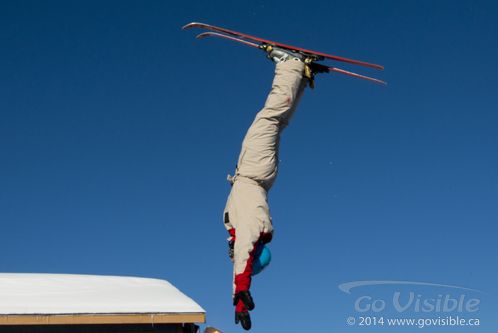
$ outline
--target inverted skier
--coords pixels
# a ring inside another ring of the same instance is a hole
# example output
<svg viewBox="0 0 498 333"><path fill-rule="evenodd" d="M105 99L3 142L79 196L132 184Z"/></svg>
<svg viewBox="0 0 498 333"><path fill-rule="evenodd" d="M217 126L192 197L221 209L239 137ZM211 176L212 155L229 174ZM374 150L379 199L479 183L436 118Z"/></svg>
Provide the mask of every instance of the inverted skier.
<svg viewBox="0 0 498 333"><path fill-rule="evenodd" d="M272 222L269 210L267 195L277 176L279 144L281 131L288 125L290 119L294 112L308 82L312 85L314 73L322 71L320 66L312 63L301 54L278 48L270 48L267 56L276 63L275 75L271 90L263 108L256 116L243 141L242 146L234 176L229 176L228 179L232 186L224 211L224 224L229 233L229 254L234 266L233 279L233 301L235 308L235 324L240 323L245 330L249 330L251 326L249 311L253 310L255 305L250 292L251 280L256 260L260 254L263 246L271 241L273 232Z"/></svg>

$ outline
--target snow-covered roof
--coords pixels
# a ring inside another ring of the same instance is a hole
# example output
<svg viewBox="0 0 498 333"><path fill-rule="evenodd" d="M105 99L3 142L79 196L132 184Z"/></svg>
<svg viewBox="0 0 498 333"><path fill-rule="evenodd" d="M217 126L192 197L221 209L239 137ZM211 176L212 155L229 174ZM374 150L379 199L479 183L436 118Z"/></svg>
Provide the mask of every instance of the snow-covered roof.
<svg viewBox="0 0 498 333"><path fill-rule="evenodd" d="M204 315L204 310L194 301L165 280L133 277L51 274L0 274L0 315L32 315L36 314L47 315L70 314L131 314L170 313L181 314L198 313Z"/></svg>

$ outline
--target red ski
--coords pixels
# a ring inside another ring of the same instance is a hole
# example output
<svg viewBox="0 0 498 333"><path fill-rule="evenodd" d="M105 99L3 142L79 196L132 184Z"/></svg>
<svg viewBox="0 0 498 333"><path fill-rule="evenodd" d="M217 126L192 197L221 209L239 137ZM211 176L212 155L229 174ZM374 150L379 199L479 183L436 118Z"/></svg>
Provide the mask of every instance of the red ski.
<svg viewBox="0 0 498 333"><path fill-rule="evenodd" d="M257 44L249 41L223 34L215 32L205 32L196 36L197 39L202 39L208 37L216 37L226 39L244 44L245 45L260 49L264 49L264 44ZM319 64L327 71L330 72L335 72L354 77L374 82L380 84L387 84L384 81L374 78L352 72L340 68L334 67L330 67Z"/></svg>
<svg viewBox="0 0 498 333"><path fill-rule="evenodd" d="M372 68L380 70L384 69L384 67L380 65L353 59L332 55L316 51L306 49L269 40L223 28L207 24L197 22L193 22L184 26L182 29L196 28L200 28L240 38L244 40L266 44L299 52L305 54L305 55L316 56L324 58L348 63Z"/></svg>

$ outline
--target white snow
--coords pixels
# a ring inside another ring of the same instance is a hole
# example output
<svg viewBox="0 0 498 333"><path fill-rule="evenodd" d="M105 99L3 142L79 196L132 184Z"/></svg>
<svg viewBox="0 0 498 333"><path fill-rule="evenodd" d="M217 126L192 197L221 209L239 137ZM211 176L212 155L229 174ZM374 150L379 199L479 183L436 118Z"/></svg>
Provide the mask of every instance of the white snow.
<svg viewBox="0 0 498 333"><path fill-rule="evenodd" d="M205 312L199 305L165 280L133 277L53 274L26 274L0 273L0 315L15 314L105 314L140 313L201 313Z"/></svg>

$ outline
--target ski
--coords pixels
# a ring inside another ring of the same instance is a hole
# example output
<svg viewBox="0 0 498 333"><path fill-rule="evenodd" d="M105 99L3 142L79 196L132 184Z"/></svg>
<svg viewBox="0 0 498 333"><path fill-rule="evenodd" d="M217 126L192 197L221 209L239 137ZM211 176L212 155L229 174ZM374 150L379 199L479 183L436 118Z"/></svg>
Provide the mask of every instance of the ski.
<svg viewBox="0 0 498 333"><path fill-rule="evenodd" d="M209 37L213 37L225 39L244 44L245 45L264 50L263 44L258 44L239 38L215 32L205 32L196 36L197 39L203 39ZM334 72L366 80L385 85L387 83L383 81L375 78L374 78L348 71L340 68L334 67L330 67L320 64L323 70L323 71Z"/></svg>
<svg viewBox="0 0 498 333"><path fill-rule="evenodd" d="M240 38L229 36L227 35L214 32L205 32L196 36L196 39L201 39L212 36L215 37L226 39L237 42L242 43L246 45L260 49L260 44L258 44L244 40Z"/></svg>
<svg viewBox="0 0 498 333"><path fill-rule="evenodd" d="M379 84L383 85L387 85L387 82L378 79L363 75L352 72L342 69L335 67L328 67L328 71L330 72L334 72L350 76L361 79L366 80Z"/></svg>
<svg viewBox="0 0 498 333"><path fill-rule="evenodd" d="M237 37L254 42L262 43L287 49L300 52L306 55L322 57L328 59L367 67L372 68L379 70L383 70L385 68L383 66L358 60L342 57L302 48L269 40L246 34L228 29L207 24L198 22L192 22L182 27L182 29L199 28L230 35L233 37Z"/></svg>

